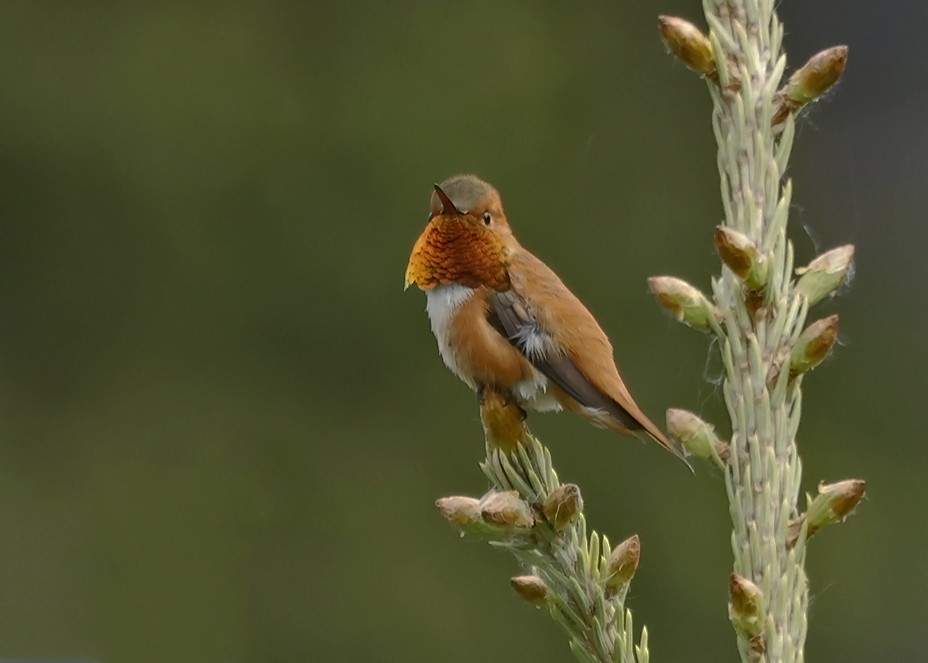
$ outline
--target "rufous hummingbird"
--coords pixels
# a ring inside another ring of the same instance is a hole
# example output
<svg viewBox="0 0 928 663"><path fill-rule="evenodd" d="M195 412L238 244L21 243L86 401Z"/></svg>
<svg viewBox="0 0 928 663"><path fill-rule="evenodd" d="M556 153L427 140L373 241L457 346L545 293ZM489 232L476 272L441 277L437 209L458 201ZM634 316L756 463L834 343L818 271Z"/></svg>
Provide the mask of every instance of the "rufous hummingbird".
<svg viewBox="0 0 928 663"><path fill-rule="evenodd" d="M648 437L683 459L683 453L638 407L627 390L614 361L612 344L590 312L544 262L520 245L511 230L496 188L473 175L457 175L434 187L427 226L414 244L405 275L405 287L415 284L426 293L428 317L442 357L448 368L479 395L485 387L506 392L519 407L540 411L572 410L598 427L606 427L623 434Z"/></svg>

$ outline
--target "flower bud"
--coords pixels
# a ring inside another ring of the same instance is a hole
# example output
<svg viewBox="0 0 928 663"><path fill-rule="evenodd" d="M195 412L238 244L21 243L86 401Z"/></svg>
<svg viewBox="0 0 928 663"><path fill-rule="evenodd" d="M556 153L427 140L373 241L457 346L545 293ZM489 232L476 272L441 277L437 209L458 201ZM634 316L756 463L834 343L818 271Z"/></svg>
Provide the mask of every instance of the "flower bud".
<svg viewBox="0 0 928 663"><path fill-rule="evenodd" d="M531 575L512 577L510 583L515 592L522 598L533 605L538 606L543 606L546 602L548 594L548 588L544 581L537 576Z"/></svg>
<svg viewBox="0 0 928 663"><path fill-rule="evenodd" d="M717 251L723 262L752 290L759 290L766 284L768 273L768 263L767 259L747 236L727 226L721 225L716 228L714 240Z"/></svg>
<svg viewBox="0 0 928 663"><path fill-rule="evenodd" d="M450 522L458 526L466 526L471 525L480 520L480 505L479 500L470 497L462 496L453 496L437 499L436 505L444 517Z"/></svg>
<svg viewBox="0 0 928 663"><path fill-rule="evenodd" d="M486 522L482 519L480 511L480 502L475 498L460 496L438 498L436 505L443 516L460 530L462 535L466 533L489 537L497 537L505 534L505 530L497 526Z"/></svg>
<svg viewBox="0 0 928 663"><path fill-rule="evenodd" d="M762 606L763 598L761 590L751 581L733 572L729 579L729 617L735 628L749 638L753 638L761 633L763 629L763 621Z"/></svg>
<svg viewBox="0 0 928 663"><path fill-rule="evenodd" d="M655 295L660 303L673 314L676 319L691 327L708 332L719 319L719 313L702 292L684 281L675 277L663 276L650 277L648 283L650 292Z"/></svg>
<svg viewBox="0 0 928 663"><path fill-rule="evenodd" d="M460 496L438 498L436 505L443 516L460 530L461 535L470 534L486 537L497 538L506 534L505 528L484 521L481 515L481 509L479 500L470 497Z"/></svg>
<svg viewBox="0 0 928 663"><path fill-rule="evenodd" d="M831 250L819 256L805 267L795 270L800 276L796 284L796 290L807 298L810 307L832 294L853 276L854 245L846 245Z"/></svg>
<svg viewBox="0 0 928 663"><path fill-rule="evenodd" d="M667 410L666 417L666 426L669 434L676 439L688 454L712 461L721 468L725 466L722 460L727 460L728 452L728 445L721 441L715 433L714 427L691 412L681 409L672 408Z"/></svg>
<svg viewBox="0 0 928 663"><path fill-rule="evenodd" d="M848 47L843 45L826 49L816 54L801 68L793 73L786 85L778 93L776 107L774 111L773 124L778 124L784 121L789 113L794 112L821 96L840 78L846 67L848 55Z"/></svg>
<svg viewBox="0 0 928 663"><path fill-rule="evenodd" d="M808 508L805 517L807 524L807 535L810 536L823 527L844 521L851 514L862 499L866 491L866 483L862 480L851 479L829 484L820 484L818 488L819 494L813 499Z"/></svg>
<svg viewBox="0 0 928 663"><path fill-rule="evenodd" d="M534 525L534 518L530 507L519 495L516 490L492 492L485 496L480 505L481 515L485 521L492 524L510 528L528 528Z"/></svg>
<svg viewBox="0 0 928 663"><path fill-rule="evenodd" d="M625 590L636 573L640 559L640 540L637 533L616 546L612 551L607 561L605 584L605 593L607 598L611 598Z"/></svg>
<svg viewBox="0 0 928 663"><path fill-rule="evenodd" d="M790 370L792 375L797 375L808 371L819 365L829 353L837 340L839 328L839 319L837 315L833 315L810 324L800 335L790 353Z"/></svg>
<svg viewBox="0 0 928 663"><path fill-rule="evenodd" d="M848 56L848 47L843 45L826 49L812 56L803 67L792 74L784 91L785 96L795 102L802 105L814 100L826 92L840 78L846 67Z"/></svg>
<svg viewBox="0 0 928 663"><path fill-rule="evenodd" d="M678 17L666 16L659 16L659 29L662 40L668 49L691 70L703 76L713 76L716 72L716 68L709 39L694 25Z"/></svg>
<svg viewBox="0 0 928 663"><path fill-rule="evenodd" d="M574 522L583 509L583 502L579 487L575 484L563 484L550 493L543 506L543 511L548 521L555 529L560 530L564 529Z"/></svg>

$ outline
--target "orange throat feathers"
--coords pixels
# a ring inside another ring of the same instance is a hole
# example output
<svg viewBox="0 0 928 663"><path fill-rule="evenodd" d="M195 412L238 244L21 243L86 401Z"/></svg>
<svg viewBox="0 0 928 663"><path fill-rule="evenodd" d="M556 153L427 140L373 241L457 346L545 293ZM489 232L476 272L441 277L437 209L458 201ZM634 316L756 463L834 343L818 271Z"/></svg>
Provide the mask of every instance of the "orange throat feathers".
<svg viewBox="0 0 928 663"><path fill-rule="evenodd" d="M457 284L472 288L484 286L497 290L504 290L509 288L508 263L508 253L501 239L476 218L466 214L439 214L433 216L413 247L405 275L405 286L416 284L420 289L427 290L440 285Z"/></svg>

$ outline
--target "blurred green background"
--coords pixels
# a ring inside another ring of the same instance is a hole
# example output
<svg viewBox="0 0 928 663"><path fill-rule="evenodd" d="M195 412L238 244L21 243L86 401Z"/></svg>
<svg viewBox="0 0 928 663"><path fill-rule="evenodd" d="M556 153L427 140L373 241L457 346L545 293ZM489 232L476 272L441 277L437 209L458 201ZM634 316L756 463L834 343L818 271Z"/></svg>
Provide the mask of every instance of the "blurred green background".
<svg viewBox="0 0 928 663"><path fill-rule="evenodd" d="M439 495L481 493L482 436L472 395L441 365L418 292L401 290L408 252L425 222L431 184L459 171L477 172L499 186L520 239L559 271L613 336L620 365L639 403L659 421L668 405L694 409L725 428L717 380L721 370L704 337L669 321L645 292L648 275L671 272L704 287L718 268L710 232L722 216L705 87L663 51L655 28L658 11L698 19L702 8L693 0L605 2L252 2L4 2L0 16L0 657L78 656L101 661L567 661L566 639L544 614L524 605L508 588L512 559L477 542L459 541L432 506ZM807 656L810 661L907 661L923 657L928 589L924 446L926 237L926 4L784 1L791 65L834 43L851 44L850 68L837 91L801 123L790 174L795 184L792 230L800 265L826 248L853 241L858 247L858 275L846 295L814 311L842 316L842 348L807 381L801 444L808 490L822 479L867 478L870 498L851 521L816 538L808 560L813 599ZM638 531L644 558L628 604L649 630L654 661L736 661L726 610L729 526L721 478L703 467L694 479L660 450L596 430L574 417L533 416L532 427L553 450L562 478L581 484L590 521L616 541Z"/></svg>

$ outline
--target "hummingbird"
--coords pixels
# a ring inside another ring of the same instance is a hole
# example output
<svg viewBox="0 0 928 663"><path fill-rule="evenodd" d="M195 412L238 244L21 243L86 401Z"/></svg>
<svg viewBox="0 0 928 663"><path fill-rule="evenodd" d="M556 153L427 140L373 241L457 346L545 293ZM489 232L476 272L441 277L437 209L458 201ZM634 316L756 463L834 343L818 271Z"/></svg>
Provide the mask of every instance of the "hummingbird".
<svg viewBox="0 0 928 663"><path fill-rule="evenodd" d="M487 387L505 393L521 408L543 412L570 410L598 427L608 428L622 434L650 438L685 461L682 449L666 437L635 403L618 372L609 338L583 303L571 292L552 269L518 242L509 225L499 193L493 186L474 175L464 173L433 186L428 223L414 245L405 274L405 289L414 284L426 293L426 311L445 366L480 396Z"/></svg>

